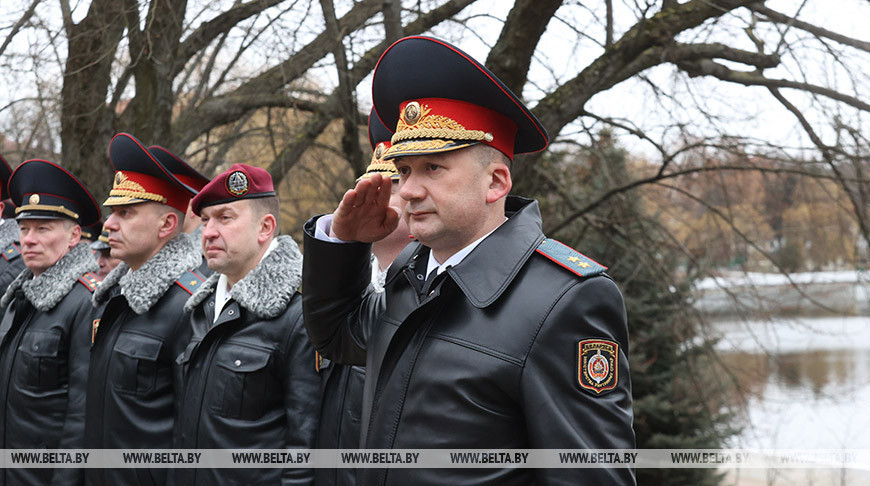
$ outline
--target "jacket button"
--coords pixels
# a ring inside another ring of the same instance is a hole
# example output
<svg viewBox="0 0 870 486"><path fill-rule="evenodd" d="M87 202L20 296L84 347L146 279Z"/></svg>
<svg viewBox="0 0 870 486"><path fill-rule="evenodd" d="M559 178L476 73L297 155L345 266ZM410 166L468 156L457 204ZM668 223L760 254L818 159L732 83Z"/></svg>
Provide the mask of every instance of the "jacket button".
<svg viewBox="0 0 870 486"><path fill-rule="evenodd" d="M416 275L416 276L418 280L422 280L424 279L423 275L419 274Z"/></svg>
<svg viewBox="0 0 870 486"><path fill-rule="evenodd" d="M32 347L33 350L35 351L39 349L39 346L36 344L35 343Z"/></svg>
<svg viewBox="0 0 870 486"><path fill-rule="evenodd" d="M211 301L207 304L211 307L215 306L214 305L214 302L212 301Z"/></svg>
<svg viewBox="0 0 870 486"><path fill-rule="evenodd" d="M241 366L241 360L237 360L239 359L235 360L234 365L237 367Z"/></svg>
<svg viewBox="0 0 870 486"><path fill-rule="evenodd" d="M229 310L228 313L228 315L232 316L233 314L234 316L234 310Z"/></svg>

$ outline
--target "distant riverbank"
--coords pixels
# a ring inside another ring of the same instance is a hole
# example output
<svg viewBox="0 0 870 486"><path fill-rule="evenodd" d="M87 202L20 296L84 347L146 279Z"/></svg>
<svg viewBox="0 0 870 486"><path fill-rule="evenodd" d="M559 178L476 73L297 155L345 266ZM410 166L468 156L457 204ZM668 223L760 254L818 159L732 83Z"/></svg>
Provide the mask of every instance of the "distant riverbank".
<svg viewBox="0 0 870 486"><path fill-rule="evenodd" d="M811 272L790 274L736 273L701 280L695 283L695 308L704 314L713 317L728 318L779 315L863 315L870 315L870 271Z"/></svg>

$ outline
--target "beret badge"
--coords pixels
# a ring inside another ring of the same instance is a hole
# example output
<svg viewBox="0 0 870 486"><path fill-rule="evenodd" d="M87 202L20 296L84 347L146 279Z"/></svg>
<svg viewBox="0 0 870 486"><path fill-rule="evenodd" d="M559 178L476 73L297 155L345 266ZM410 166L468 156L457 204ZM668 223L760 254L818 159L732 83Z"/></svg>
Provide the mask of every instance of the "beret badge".
<svg viewBox="0 0 870 486"><path fill-rule="evenodd" d="M229 193L238 197L243 196L248 192L249 186L248 179L245 173L241 171L235 171L227 177L226 186Z"/></svg>

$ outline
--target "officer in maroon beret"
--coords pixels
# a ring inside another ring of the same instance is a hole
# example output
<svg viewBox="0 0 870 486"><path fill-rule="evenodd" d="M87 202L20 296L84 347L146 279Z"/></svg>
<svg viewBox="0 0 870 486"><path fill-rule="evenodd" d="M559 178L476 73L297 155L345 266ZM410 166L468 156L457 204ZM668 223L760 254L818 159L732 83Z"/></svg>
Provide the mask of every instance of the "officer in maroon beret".
<svg viewBox="0 0 870 486"><path fill-rule="evenodd" d="M180 359L184 372L183 393L180 398L175 447L183 449L273 449L314 448L320 405L320 378L315 367L316 356L304 330L300 295L302 255L291 236L278 236L279 203L270 174L262 169L242 164L235 164L210 182L192 199L191 208L202 220L202 244L208 265L214 272L188 300L184 309L189 312L193 338ZM173 469L175 485L313 483L314 470L301 468L239 469Z"/></svg>

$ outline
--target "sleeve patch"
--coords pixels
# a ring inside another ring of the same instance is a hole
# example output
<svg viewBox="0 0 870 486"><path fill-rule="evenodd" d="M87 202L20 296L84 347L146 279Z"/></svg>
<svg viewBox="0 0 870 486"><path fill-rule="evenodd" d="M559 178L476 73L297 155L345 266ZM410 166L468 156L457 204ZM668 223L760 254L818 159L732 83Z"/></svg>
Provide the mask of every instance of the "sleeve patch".
<svg viewBox="0 0 870 486"><path fill-rule="evenodd" d="M540 254L566 269L582 277L591 277L605 272L607 268L564 244L553 239L545 238L539 245L536 250Z"/></svg>
<svg viewBox="0 0 870 486"><path fill-rule="evenodd" d="M596 397L614 389L618 383L618 342L602 339L585 339L578 342L578 354L577 377L578 384L581 388L590 392Z"/></svg>
<svg viewBox="0 0 870 486"><path fill-rule="evenodd" d="M175 282L177 284L183 289L190 294L192 294L200 287L204 280L204 278L194 271L188 270L181 275Z"/></svg>

